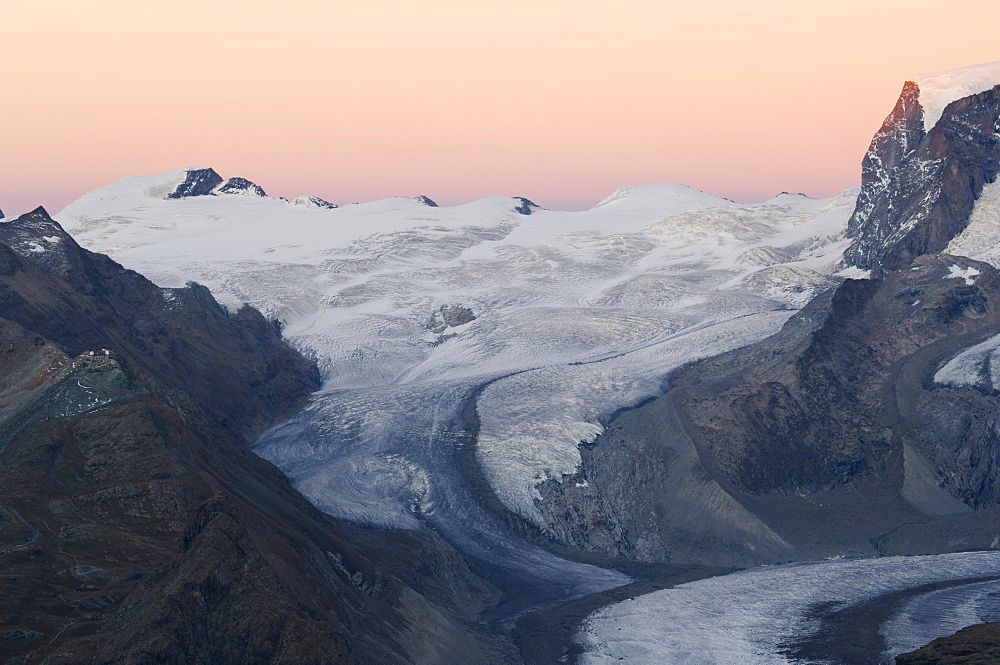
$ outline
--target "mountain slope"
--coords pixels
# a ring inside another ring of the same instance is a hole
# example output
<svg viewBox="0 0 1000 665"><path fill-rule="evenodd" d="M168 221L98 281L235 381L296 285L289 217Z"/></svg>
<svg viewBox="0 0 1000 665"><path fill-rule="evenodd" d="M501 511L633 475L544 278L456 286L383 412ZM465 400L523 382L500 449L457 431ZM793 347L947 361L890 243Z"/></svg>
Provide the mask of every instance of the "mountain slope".
<svg viewBox="0 0 1000 665"><path fill-rule="evenodd" d="M0 562L4 599L0 637L9 658L43 658L52 663L284 662L289 663L432 662L458 650L490 662L507 648L464 623L490 598L491 590L468 572L460 558L439 540L365 532L340 524L315 510L272 465L249 452L248 446L262 430L298 409L318 385L315 367L281 342L277 329L250 307L229 316L202 286L164 291L105 257L82 249L41 210L0 224L0 433ZM421 586L419 594L400 578ZM110 347L110 355L88 352Z"/></svg>
<svg viewBox="0 0 1000 665"><path fill-rule="evenodd" d="M994 550L1000 542L1000 507L996 490L1000 444L1000 396L994 362L1000 344L999 275L994 265L940 251L961 251L994 263L998 255L996 178L1000 156L1000 66L993 65L923 77L907 85L865 159L863 188L849 226L845 264L871 271L872 279L849 280L811 301L774 336L717 357L694 362L670 375L667 394L615 417L588 450L574 487L597 487L587 503L556 487L548 498L554 520L583 547L607 550L609 524L617 528L613 542L621 553L641 558L745 564L839 557ZM917 644L911 637L992 617L988 598L996 591L995 551L966 555L986 565L961 573L953 583L920 585L948 568L949 556L897 560L923 569L919 576L896 573L886 579L905 591L861 598L881 582L873 578L833 591L842 578L837 560L747 572L757 578L736 604L711 591L740 587L742 573L688 585L683 593L653 593L636 603L618 603L593 616L583 637L587 663L640 654L651 662L683 654L724 653L731 661L776 662L819 658L833 662L879 662ZM971 632L913 655L914 663L968 657L991 646L989 630ZM803 580L814 599L796 610L780 597L807 567ZM733 634L717 630L711 619L738 622Z"/></svg>
<svg viewBox="0 0 1000 665"><path fill-rule="evenodd" d="M964 229L985 184L994 182L1000 169L1000 126L996 125L1000 107L1000 65L996 64L917 77L919 83L907 82L896 105L873 140L862 164L862 187L856 209L848 225L848 236L855 240L843 256L846 264L877 272L901 268L921 254L941 251Z"/></svg>
<svg viewBox="0 0 1000 665"><path fill-rule="evenodd" d="M815 299L770 339L684 368L670 375L668 394L611 420L607 435L586 446L582 468L566 482L549 485L540 504L553 528L578 545L647 560L698 561L741 565L845 554L912 553L990 545L995 524L995 449L1000 443L995 427L1000 407L992 394L993 384L979 379L934 383L937 369L962 351L996 335L995 271L989 265L929 252L947 246L978 212L993 210L990 183L1000 167L1000 85L947 103L928 133L924 132L921 90L909 83L865 159L863 188L847 231L854 238L843 260L876 272L879 280L849 281ZM812 529L819 518L827 525L821 538ZM957 518L949 527L939 523L945 516ZM987 394L962 389L969 384Z"/></svg>

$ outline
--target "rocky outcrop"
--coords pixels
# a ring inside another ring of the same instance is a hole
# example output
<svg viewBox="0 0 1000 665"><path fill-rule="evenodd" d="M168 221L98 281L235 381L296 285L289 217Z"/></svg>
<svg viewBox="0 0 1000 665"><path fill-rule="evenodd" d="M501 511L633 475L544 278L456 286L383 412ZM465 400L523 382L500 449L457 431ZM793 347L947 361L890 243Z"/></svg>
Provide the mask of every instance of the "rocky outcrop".
<svg viewBox="0 0 1000 665"><path fill-rule="evenodd" d="M523 197L514 197L514 199L518 204L513 211L523 215L531 215L536 210L540 209L540 206L529 200Z"/></svg>
<svg viewBox="0 0 1000 665"><path fill-rule="evenodd" d="M1000 86L953 102L947 106L941 118L929 132L925 133L917 85L908 81L892 112L874 138L862 164L862 189L847 234L855 240L845 254L844 263L878 273L900 268L922 254L942 251L966 226L974 204L985 184L995 181L1000 168Z"/></svg>
<svg viewBox="0 0 1000 665"><path fill-rule="evenodd" d="M954 635L937 639L920 649L900 655L895 658L896 665L993 665L1000 661L1000 622L974 625L963 629Z"/></svg>
<svg viewBox="0 0 1000 665"><path fill-rule="evenodd" d="M211 168L204 169L192 169L187 171L185 178L176 188L165 196L166 199L175 199L207 195L211 194L216 187L224 182L220 175Z"/></svg>
<svg viewBox="0 0 1000 665"><path fill-rule="evenodd" d="M259 197L267 197L265 191L259 186L252 182L242 177L233 177L225 180L213 189L211 193L218 195L237 195Z"/></svg>
<svg viewBox="0 0 1000 665"><path fill-rule="evenodd" d="M170 199L176 199L212 195L237 195L257 197L267 197L263 188L247 179L240 177L224 179L212 168L205 169L190 169L185 172L185 179L163 198Z"/></svg>
<svg viewBox="0 0 1000 665"><path fill-rule="evenodd" d="M277 328L249 306L230 314L201 286L163 290L103 256L84 251L42 211L0 225L2 237L18 242L18 251L0 242L0 594L0 642L6 663L174 663L178 662L331 663L458 662L464 653L475 662L512 662L509 645L470 623L494 594L449 546L434 535L365 531L333 520L310 505L273 465L253 455L247 447L263 430L300 407L318 385L317 369L282 342ZM57 239L37 250L44 237Z"/></svg>
<svg viewBox="0 0 1000 665"><path fill-rule="evenodd" d="M433 312L426 325L433 333L442 333L449 328L457 327L475 320L477 317L471 309L460 305L443 305L438 310Z"/></svg>
<svg viewBox="0 0 1000 665"><path fill-rule="evenodd" d="M336 205L319 197L302 195L294 199L293 205L314 208L333 209L339 207Z"/></svg>

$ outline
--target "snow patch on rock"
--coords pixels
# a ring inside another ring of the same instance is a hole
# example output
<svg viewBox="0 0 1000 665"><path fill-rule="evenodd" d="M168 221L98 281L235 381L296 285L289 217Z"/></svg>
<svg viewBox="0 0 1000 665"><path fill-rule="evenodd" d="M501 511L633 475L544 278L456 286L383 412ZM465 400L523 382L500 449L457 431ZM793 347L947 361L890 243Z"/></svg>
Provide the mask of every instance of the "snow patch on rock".
<svg viewBox="0 0 1000 665"><path fill-rule="evenodd" d="M954 264L949 267L949 274L944 277L946 278L964 279L966 284L967 285L973 285L975 281L975 277L981 274L979 270L970 266L963 269L959 266Z"/></svg>

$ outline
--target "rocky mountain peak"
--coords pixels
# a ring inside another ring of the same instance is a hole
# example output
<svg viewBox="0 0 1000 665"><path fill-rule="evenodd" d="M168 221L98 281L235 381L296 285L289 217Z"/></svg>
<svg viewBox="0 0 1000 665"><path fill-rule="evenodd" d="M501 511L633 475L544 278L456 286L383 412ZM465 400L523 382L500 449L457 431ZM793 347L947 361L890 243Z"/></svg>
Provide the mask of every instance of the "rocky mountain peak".
<svg viewBox="0 0 1000 665"><path fill-rule="evenodd" d="M258 185L242 177L233 177L225 180L213 189L211 193L218 195L225 194L258 197L267 197L265 191Z"/></svg>
<svg viewBox="0 0 1000 665"><path fill-rule="evenodd" d="M437 203L428 197L424 195L420 195L412 198L413 200L423 205L430 207L438 207Z"/></svg>
<svg viewBox="0 0 1000 665"><path fill-rule="evenodd" d="M848 225L847 235L855 240L845 254L845 264L872 271L874 276L908 265L916 256L943 250L965 227L985 184L995 181L1000 170L1000 85L949 102L929 131L925 131L925 110L921 104L921 89L916 82L907 82L893 110L875 136L862 164L862 188L855 211Z"/></svg>
<svg viewBox="0 0 1000 665"><path fill-rule="evenodd" d="M174 199L213 195L237 195L253 197L266 197L267 195L263 188L249 180L241 177L235 177L224 179L212 168L194 168L184 171L184 179L165 195L164 199Z"/></svg>
<svg viewBox="0 0 1000 665"><path fill-rule="evenodd" d="M518 204L514 209L515 212L524 215L529 215L536 210L540 210L540 206L528 199L523 197L513 197Z"/></svg>
<svg viewBox="0 0 1000 665"><path fill-rule="evenodd" d="M0 242L8 246L18 255L29 259L48 271L61 276L67 275L74 263L73 257L84 251L63 229L58 222L52 219L44 208L40 206L31 212L18 217L0 222Z"/></svg>
<svg viewBox="0 0 1000 665"><path fill-rule="evenodd" d="M175 189L167 194L164 198L169 199L184 198L211 194L216 187L224 182L220 175L212 168L195 169L187 170L184 180L177 185Z"/></svg>

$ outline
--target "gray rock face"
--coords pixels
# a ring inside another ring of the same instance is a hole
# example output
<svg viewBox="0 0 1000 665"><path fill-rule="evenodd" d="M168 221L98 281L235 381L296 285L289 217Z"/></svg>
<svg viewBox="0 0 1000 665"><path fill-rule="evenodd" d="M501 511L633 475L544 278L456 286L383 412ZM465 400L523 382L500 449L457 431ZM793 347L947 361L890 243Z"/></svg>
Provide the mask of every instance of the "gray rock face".
<svg viewBox="0 0 1000 665"><path fill-rule="evenodd" d="M166 195L165 199L174 199L205 195L211 194L214 188L223 182L221 176L211 168L188 171L185 180L177 186L175 190Z"/></svg>
<svg viewBox="0 0 1000 665"><path fill-rule="evenodd" d="M980 196L984 184L995 181L1000 167L1000 87L952 102L928 134L923 131L923 111L918 102L919 91L915 83L908 82L892 112L874 138L862 164L862 189L855 212L848 225L848 236L856 239L845 254L845 263L870 270L875 274L905 266L916 257L926 253L940 251L966 226L975 201Z"/></svg>

